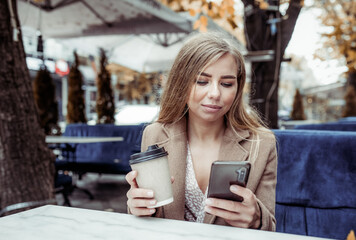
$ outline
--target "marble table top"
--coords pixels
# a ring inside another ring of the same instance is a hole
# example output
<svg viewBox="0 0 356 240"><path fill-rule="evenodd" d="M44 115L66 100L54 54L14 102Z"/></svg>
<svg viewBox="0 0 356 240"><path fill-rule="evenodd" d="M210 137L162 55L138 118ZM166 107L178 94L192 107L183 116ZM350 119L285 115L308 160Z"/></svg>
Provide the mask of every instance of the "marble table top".
<svg viewBox="0 0 356 240"><path fill-rule="evenodd" d="M59 136L46 136L46 143L89 143L108 142L113 142L122 141L125 139L122 137L85 137L87 136L79 137Z"/></svg>
<svg viewBox="0 0 356 240"><path fill-rule="evenodd" d="M200 240L234 240L245 239L254 240L269 239L273 240L286 239L304 240L321 239L297 235L269 232L256 230L235 228L231 227L181 221L164 219L141 217L137 217L126 214L84 209L69 207L47 205L38 208L0 218L0 239L13 240L40 240L44 239L57 240L75 239L82 240L133 239L148 240L152 239L157 240L161 239L168 240L185 240L189 239Z"/></svg>

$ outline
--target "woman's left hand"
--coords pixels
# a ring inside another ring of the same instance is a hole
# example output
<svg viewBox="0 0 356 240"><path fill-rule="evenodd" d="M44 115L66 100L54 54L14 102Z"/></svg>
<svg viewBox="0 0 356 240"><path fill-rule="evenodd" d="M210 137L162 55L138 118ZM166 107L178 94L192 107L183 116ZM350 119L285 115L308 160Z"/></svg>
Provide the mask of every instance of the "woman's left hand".
<svg viewBox="0 0 356 240"><path fill-rule="evenodd" d="M261 220L260 219L261 215L260 208L257 202L255 194L249 189L236 185L231 185L230 190L233 193L243 197L243 201L241 202L234 201L214 198L207 198L206 203L205 211L211 214L222 218L229 224L236 227L247 228L252 228L256 229L260 227Z"/></svg>

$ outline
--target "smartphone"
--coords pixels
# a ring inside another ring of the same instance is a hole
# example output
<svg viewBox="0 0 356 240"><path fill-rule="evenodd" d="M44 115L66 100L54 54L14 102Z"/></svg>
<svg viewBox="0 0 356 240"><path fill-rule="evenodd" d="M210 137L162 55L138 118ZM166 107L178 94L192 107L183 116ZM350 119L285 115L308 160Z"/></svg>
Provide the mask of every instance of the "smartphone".
<svg viewBox="0 0 356 240"><path fill-rule="evenodd" d="M207 197L218 198L242 202L243 198L235 194L230 191L230 186L234 184L244 187L246 187L250 171L251 165L250 163L245 161L241 162L231 161L214 161L211 167L211 171L209 180L209 184Z"/></svg>

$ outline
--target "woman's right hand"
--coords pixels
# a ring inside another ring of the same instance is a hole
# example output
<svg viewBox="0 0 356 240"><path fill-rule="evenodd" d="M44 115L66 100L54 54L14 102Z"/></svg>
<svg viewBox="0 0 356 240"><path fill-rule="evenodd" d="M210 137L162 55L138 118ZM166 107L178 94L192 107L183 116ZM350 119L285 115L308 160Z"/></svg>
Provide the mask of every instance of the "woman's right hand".
<svg viewBox="0 0 356 240"><path fill-rule="evenodd" d="M137 173L137 171L130 171L126 176L126 181L130 184L130 188L128 192L127 193L127 199L128 197L127 205L129 209L130 213L136 216L150 216L155 213L156 209L154 208L147 208L150 206L154 206L157 202L154 198L154 193L152 190L139 188L136 181Z"/></svg>

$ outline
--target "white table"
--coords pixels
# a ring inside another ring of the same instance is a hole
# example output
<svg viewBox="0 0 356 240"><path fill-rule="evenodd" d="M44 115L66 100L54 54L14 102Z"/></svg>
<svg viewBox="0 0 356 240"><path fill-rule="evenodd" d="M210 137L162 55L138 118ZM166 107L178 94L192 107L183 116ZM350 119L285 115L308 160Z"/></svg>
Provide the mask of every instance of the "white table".
<svg viewBox="0 0 356 240"><path fill-rule="evenodd" d="M20 213L0 218L0 238L8 240L65 240L69 239L88 240L123 239L156 240L185 240L189 239L200 240L240 240L259 240L263 239L280 240L292 239L299 240L304 240L321 239L318 238L296 235L237 228L222 226L173 220L153 218L143 218L125 214L83 209L48 205Z"/></svg>
<svg viewBox="0 0 356 240"><path fill-rule="evenodd" d="M122 141L125 139L122 137L89 137L85 136L81 137L76 137L58 136L46 136L46 143L52 144L69 143L89 143L108 142L113 142Z"/></svg>

